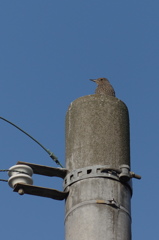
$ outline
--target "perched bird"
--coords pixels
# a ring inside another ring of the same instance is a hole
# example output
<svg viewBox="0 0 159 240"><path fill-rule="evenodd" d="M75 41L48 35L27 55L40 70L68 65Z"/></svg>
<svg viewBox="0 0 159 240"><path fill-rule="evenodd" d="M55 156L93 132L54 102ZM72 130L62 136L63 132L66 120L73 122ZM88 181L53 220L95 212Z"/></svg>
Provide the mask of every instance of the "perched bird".
<svg viewBox="0 0 159 240"><path fill-rule="evenodd" d="M115 92L112 86L107 78L100 78L96 79L90 79L91 81L96 82L98 86L97 87L95 91L95 94L105 95L114 96L115 98Z"/></svg>

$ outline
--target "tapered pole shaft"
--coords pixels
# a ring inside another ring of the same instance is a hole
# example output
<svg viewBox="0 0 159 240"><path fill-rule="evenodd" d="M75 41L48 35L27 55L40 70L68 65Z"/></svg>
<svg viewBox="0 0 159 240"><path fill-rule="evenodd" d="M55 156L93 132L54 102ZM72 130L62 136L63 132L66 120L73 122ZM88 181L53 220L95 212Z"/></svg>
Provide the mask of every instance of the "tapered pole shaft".
<svg viewBox="0 0 159 240"><path fill-rule="evenodd" d="M129 119L127 107L124 103L115 97L98 95L88 95L75 100L69 107L66 117L66 167L70 172L66 181L66 188L69 192L65 207L65 240L131 240L131 219L130 204L132 191L130 184L123 183L116 178L116 172L110 172L103 173L100 169L104 166L113 169L119 169L122 164L130 166L130 151L129 128Z"/></svg>

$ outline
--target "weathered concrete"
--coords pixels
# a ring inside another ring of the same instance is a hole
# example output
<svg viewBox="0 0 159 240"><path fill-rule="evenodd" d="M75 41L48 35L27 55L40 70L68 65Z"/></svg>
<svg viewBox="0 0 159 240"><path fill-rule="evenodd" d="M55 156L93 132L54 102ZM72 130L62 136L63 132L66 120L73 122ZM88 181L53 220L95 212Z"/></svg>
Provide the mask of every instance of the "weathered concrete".
<svg viewBox="0 0 159 240"><path fill-rule="evenodd" d="M79 98L71 104L67 113L66 120L66 167L70 170L79 168L98 164L105 165L110 164L114 167L118 167L119 165L124 164L130 165L129 137L129 122L128 111L126 106L123 102L118 99L113 97L109 97L94 95L90 95L83 97Z"/></svg>
<svg viewBox="0 0 159 240"><path fill-rule="evenodd" d="M108 165L114 168L119 168L119 166L123 164L130 165L129 129L129 120L127 107L124 103L115 97L95 95L89 95L75 100L69 107L66 118L66 168L71 171L77 169L95 165ZM70 192L66 202L66 216L65 220L66 240L131 240L131 219L130 206L131 192L129 187L121 182L106 178L89 178L75 182L70 187L69 185ZM113 200L122 207L118 207L111 206L106 203L110 200Z"/></svg>

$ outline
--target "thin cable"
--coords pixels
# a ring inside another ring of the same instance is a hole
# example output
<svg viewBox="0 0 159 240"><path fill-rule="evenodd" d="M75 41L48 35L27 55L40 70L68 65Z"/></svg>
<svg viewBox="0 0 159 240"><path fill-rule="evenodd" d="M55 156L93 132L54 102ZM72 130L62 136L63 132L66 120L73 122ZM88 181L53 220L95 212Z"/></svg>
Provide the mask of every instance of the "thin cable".
<svg viewBox="0 0 159 240"><path fill-rule="evenodd" d="M52 159L53 160L54 160L56 164L61 166L63 169L63 167L56 156L55 157L54 153L47 149L39 142L29 134L13 123L6 119L2 117L0 117L0 119L1 119L6 122L10 124L22 132L30 138L35 142L42 148L47 152Z"/></svg>
<svg viewBox="0 0 159 240"><path fill-rule="evenodd" d="M8 182L8 180L2 179L0 179L0 181L7 182Z"/></svg>
<svg viewBox="0 0 159 240"><path fill-rule="evenodd" d="M15 172L24 174L29 175L31 175L23 171L17 170L4 169L0 169L0 172Z"/></svg>

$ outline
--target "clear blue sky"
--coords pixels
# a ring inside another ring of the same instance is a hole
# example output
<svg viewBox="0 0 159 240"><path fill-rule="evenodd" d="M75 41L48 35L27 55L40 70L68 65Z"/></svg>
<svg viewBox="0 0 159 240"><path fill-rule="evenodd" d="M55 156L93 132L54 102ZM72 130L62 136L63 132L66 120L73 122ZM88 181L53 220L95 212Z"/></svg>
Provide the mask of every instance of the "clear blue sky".
<svg viewBox="0 0 159 240"><path fill-rule="evenodd" d="M159 111L158 107L159 97L158 91L159 83L159 2L155 0L151 1L145 0L138 1L116 0L85 0L79 1L69 0L65 1L41 0L24 1L14 0L1 0L0 5L0 99L1 104L0 115L8 119L24 129L57 155L60 161L64 164L65 154L65 117L69 104L76 98L94 93L95 85L87 79L92 78L107 77L114 87L118 98L125 102L129 109L130 117L131 143L131 157L132 171L143 176L141 181L133 180L132 215L132 230L133 240L150 239L154 240L159 239L158 220L159 209L158 211L159 191L157 185L159 181L158 174L158 165L159 148L158 144L159 128ZM21 196L13 192L7 183L0 182L1 208L1 222L0 227L1 239L7 240L11 239L22 240L35 239L60 240L64 239L64 202L27 195ZM31 140L8 124L0 121L0 169L6 169L14 165L18 160L55 167L56 166L45 152ZM35 177L34 184L61 189L61 181L44 177ZM1 178L7 179L7 173L1 173Z"/></svg>

